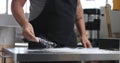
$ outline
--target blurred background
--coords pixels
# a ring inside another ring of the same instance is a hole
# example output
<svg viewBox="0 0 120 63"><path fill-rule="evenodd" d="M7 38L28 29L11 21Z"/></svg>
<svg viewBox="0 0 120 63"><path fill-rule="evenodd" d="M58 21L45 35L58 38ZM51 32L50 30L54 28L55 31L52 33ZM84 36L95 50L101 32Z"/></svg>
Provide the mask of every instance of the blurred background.
<svg viewBox="0 0 120 63"><path fill-rule="evenodd" d="M120 10L119 12L120 8L120 4L119 0L81 0L81 3L83 8L84 14L84 18L86 26L86 35L91 41L94 46L97 46L94 42L93 40L95 39L104 38L118 38L119 40L120 36ZM16 43L20 43L24 41L22 41L23 38L21 30L21 28L17 23L12 15L11 10L11 1L13 0L0 0L0 49L4 48L5 47L14 47L15 42ZM27 0L27 2L24 7L24 12L27 18L29 17L29 7L30 5L29 0ZM76 33L79 38L79 33L77 31L75 27L75 29ZM80 42L80 40L78 37L78 42ZM108 23L110 23L110 26L108 26Z"/></svg>

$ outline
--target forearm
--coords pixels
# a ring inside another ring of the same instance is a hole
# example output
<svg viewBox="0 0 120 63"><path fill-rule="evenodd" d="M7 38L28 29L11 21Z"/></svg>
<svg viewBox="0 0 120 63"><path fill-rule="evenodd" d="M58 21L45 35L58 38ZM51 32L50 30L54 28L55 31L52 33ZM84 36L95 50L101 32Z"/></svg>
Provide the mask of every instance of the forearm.
<svg viewBox="0 0 120 63"><path fill-rule="evenodd" d="M77 8L76 17L76 25L80 34L80 36L85 36L86 31L85 28L84 18L83 11L80 1L78 0Z"/></svg>
<svg viewBox="0 0 120 63"><path fill-rule="evenodd" d="M76 23L77 28L80 34L80 36L85 36L86 32L84 22L81 18L80 20L77 20Z"/></svg>
<svg viewBox="0 0 120 63"><path fill-rule="evenodd" d="M23 8L25 1L24 1L22 5L21 2L18 0L13 0L11 5L11 9L12 13L16 20L21 26L22 27L23 27L28 24L28 20L26 18L24 14Z"/></svg>

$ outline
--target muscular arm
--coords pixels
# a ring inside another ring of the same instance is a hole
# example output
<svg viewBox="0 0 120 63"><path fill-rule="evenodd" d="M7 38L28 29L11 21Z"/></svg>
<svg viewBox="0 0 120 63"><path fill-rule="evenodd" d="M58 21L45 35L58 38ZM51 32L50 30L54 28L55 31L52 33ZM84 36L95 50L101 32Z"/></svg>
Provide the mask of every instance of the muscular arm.
<svg viewBox="0 0 120 63"><path fill-rule="evenodd" d="M76 23L78 30L79 31L81 36L85 36L85 30L84 19L83 10L81 5L80 0L78 0L77 5L76 18Z"/></svg>
<svg viewBox="0 0 120 63"><path fill-rule="evenodd" d="M85 48L86 47L92 47L90 42L89 41L86 37L85 31L86 32L85 28L84 19L83 10L81 5L80 0L77 0L77 4L76 17L76 25L80 34L80 37L82 42Z"/></svg>
<svg viewBox="0 0 120 63"><path fill-rule="evenodd" d="M37 39L36 39L32 25L30 24L25 16L23 9L24 3L25 5L26 0L12 0L11 6L11 10L13 15L18 23L20 24L22 28L23 36L27 39L31 41L37 41Z"/></svg>
<svg viewBox="0 0 120 63"><path fill-rule="evenodd" d="M28 25L28 20L26 18L24 14L23 7L26 1L27 0L12 0L11 9L12 13L16 20L21 26L22 27L24 27L27 23Z"/></svg>

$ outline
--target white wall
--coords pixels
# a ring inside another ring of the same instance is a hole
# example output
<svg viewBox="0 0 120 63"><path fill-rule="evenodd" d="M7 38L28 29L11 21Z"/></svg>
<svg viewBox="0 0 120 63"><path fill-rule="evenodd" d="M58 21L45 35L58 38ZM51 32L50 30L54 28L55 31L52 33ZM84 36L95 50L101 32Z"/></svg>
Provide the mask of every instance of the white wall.
<svg viewBox="0 0 120 63"><path fill-rule="evenodd" d="M119 32L120 34L120 11L114 11L109 8L110 15L111 25L113 34L115 32ZM101 7L101 14L104 14L104 16L101 16L101 24L100 37L103 38L104 37L108 37L108 34L106 22L105 11L105 7Z"/></svg>
<svg viewBox="0 0 120 63"><path fill-rule="evenodd" d="M4 14L0 14L0 26L6 26L11 27L9 26L14 27L20 27L12 15ZM28 14L25 14L27 18L28 18Z"/></svg>
<svg viewBox="0 0 120 63"><path fill-rule="evenodd" d="M12 15L10 15L2 14L4 15L0 15L0 26L18 26L17 22L15 20Z"/></svg>

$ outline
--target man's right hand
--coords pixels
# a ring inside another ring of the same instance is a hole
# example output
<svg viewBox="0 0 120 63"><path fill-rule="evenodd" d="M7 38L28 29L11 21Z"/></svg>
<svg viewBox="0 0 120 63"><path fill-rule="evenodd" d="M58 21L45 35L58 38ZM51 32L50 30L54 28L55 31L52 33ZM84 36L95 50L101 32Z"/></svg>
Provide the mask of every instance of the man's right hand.
<svg viewBox="0 0 120 63"><path fill-rule="evenodd" d="M29 23L27 23L24 27L23 25L23 30L22 31L23 35L26 39L30 41L38 42L40 41L36 38L38 37L35 37L34 29L33 28L31 24Z"/></svg>
<svg viewBox="0 0 120 63"><path fill-rule="evenodd" d="M16 20L20 25L23 29L23 31L22 29L23 35L25 38L26 39L30 41L38 42L38 40L35 36L34 31L32 26L28 21L28 20L25 16L23 9L23 7L27 0L12 0L11 7L11 9L12 13Z"/></svg>

